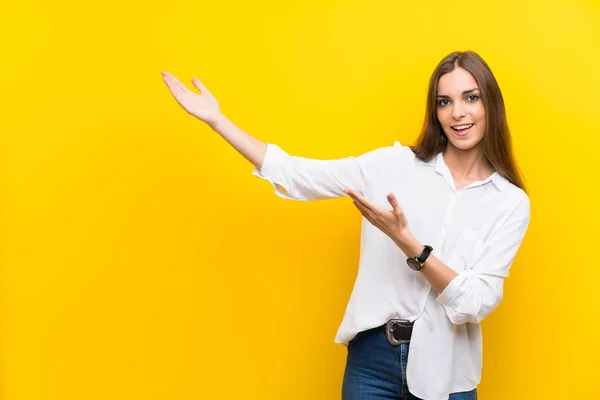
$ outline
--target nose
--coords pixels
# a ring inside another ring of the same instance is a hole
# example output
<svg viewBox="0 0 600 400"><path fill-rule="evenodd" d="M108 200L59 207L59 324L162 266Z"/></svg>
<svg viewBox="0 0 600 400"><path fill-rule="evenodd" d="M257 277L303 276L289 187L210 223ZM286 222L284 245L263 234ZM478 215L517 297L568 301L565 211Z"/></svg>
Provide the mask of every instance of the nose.
<svg viewBox="0 0 600 400"><path fill-rule="evenodd" d="M455 102L452 109L452 115L454 119L459 120L464 117L465 113L463 106L461 103L462 102Z"/></svg>

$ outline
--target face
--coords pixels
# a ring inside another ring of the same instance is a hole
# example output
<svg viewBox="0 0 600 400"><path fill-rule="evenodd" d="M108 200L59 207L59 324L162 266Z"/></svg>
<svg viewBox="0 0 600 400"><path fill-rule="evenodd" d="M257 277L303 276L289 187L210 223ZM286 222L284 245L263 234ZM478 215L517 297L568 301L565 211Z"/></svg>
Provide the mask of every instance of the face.
<svg viewBox="0 0 600 400"><path fill-rule="evenodd" d="M453 71L445 74L439 78L436 105L437 117L448 139L448 144L462 150L467 150L473 148L479 144L484 135L486 127L485 111L479 88L473 76L467 71L457 66Z"/></svg>

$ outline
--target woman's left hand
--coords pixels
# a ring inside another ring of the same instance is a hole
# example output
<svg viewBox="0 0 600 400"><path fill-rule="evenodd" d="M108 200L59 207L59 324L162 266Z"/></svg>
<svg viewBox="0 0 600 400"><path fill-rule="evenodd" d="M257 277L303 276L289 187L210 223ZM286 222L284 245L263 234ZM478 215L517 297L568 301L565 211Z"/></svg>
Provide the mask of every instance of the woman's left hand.
<svg viewBox="0 0 600 400"><path fill-rule="evenodd" d="M390 210L374 204L366 199L354 190L345 188L344 192L353 199L354 204L365 218L373 225L379 229L388 236L398 245L410 237L411 233L408 227L408 222L404 213L393 193L388 193L387 198L393 209Z"/></svg>

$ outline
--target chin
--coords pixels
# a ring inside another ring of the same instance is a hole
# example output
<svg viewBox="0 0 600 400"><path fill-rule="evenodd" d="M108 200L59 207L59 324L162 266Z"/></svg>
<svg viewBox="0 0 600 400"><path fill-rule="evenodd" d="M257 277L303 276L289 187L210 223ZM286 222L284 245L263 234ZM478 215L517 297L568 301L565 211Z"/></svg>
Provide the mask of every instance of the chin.
<svg viewBox="0 0 600 400"><path fill-rule="evenodd" d="M454 147L460 150L468 150L475 147L477 144L478 143L473 144L469 142L463 141L457 143L450 141L449 143Z"/></svg>

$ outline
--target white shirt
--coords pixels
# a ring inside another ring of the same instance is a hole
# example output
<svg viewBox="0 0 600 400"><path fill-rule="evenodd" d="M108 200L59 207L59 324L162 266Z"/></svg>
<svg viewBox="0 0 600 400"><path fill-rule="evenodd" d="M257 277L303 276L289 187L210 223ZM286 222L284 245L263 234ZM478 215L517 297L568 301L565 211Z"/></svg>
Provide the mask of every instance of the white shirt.
<svg viewBox="0 0 600 400"><path fill-rule="evenodd" d="M441 152L428 163L417 158L409 147L396 142L391 146L380 148L355 157L330 160L321 160L292 156L274 144L267 144L267 152L261 169L254 168L253 175L270 181L280 198L307 201L345 196L344 187L356 190L373 203L392 209L385 195L392 191L406 215L411 232L419 242L433 246L433 254L449 267L459 273L439 295L420 272L410 269L406 262L407 255L386 235L363 217L358 275L342 322L334 341L346 345L358 332L379 326L392 318L402 318L414 321L407 367L407 383L411 393L424 400L446 400L450 393L473 390L480 383L482 364L482 337L479 323L499 305L503 295L503 284L528 227L530 219L530 202L526 193L496 172L483 181L477 181L457 191L450 171L445 163Z"/></svg>

